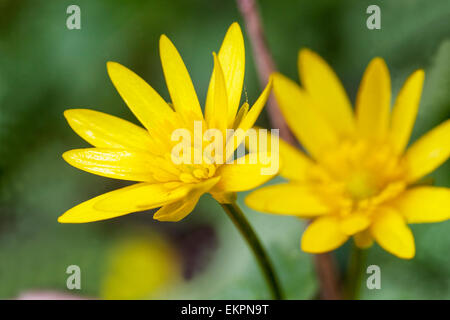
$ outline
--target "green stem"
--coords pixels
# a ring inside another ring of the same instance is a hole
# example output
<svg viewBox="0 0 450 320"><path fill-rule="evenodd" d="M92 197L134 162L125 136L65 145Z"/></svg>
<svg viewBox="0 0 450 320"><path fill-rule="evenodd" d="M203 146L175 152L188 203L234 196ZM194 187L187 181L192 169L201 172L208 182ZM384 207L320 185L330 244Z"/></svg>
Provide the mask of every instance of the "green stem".
<svg viewBox="0 0 450 320"><path fill-rule="evenodd" d="M257 260L259 265L263 272L265 278L270 289L274 299L283 299L280 287L272 265L260 241L238 205L235 203L226 204L222 203L221 205L229 217L240 232L247 242Z"/></svg>
<svg viewBox="0 0 450 320"><path fill-rule="evenodd" d="M355 300L359 299L361 284L363 278L365 261L366 259L366 250L360 249L354 243L351 254L346 278L347 282L346 290L347 292L347 298L351 300Z"/></svg>

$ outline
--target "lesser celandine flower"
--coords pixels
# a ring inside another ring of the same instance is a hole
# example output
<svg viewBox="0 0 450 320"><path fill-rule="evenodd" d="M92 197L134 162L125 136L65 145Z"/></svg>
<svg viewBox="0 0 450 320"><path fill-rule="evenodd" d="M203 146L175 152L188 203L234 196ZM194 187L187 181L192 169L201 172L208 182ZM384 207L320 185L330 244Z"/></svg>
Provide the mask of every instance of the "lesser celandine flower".
<svg viewBox="0 0 450 320"><path fill-rule="evenodd" d="M95 147L68 151L63 156L68 163L78 168L101 176L138 182L133 185L101 195L80 204L65 213L57 220L62 223L81 223L108 219L134 212L160 208L152 217L161 221L179 221L188 215L194 208L202 194L209 192L219 201L243 234L256 254L275 295L279 297L278 288L270 265L260 243L235 203L235 193L257 187L271 178L276 172L262 174L262 169L268 165L261 161L251 162L251 155L245 155L241 164L238 160L228 163L229 156L234 154L227 147L231 144L237 146L242 139L240 135L226 136L226 129L240 129L244 132L251 129L265 104L271 89L271 80L251 109L246 102L238 111L243 86L245 63L244 41L239 25L235 22L228 30L218 54L213 54L214 66L207 95L204 116L188 72L178 52L170 40L163 34L160 39L160 54L163 70L171 101L167 102L150 86L133 72L115 62L108 62L107 67L110 78L125 102L145 128L140 127L121 119L96 111L81 109L67 110L64 114L73 130ZM216 129L222 134L221 151L216 149L204 160L204 140L212 141L214 137L206 136L207 129ZM179 132L190 133L194 136L187 147L183 145L174 159L174 150L178 144ZM226 163L210 161L219 154ZM192 163L174 161L187 158L185 152L189 161L195 155ZM200 127L200 141L196 140L195 131ZM199 153L200 157L199 163L195 157Z"/></svg>
<svg viewBox="0 0 450 320"><path fill-rule="evenodd" d="M271 175L260 175L261 164L238 164L234 163L221 165L205 163L195 164L175 164L171 158L172 149L179 142L171 140L173 131L182 128L193 131L194 121L200 121L204 129L211 128L222 129L240 127L246 130L252 127L267 100L271 85L269 84L251 109L246 105L238 112L244 76L245 54L242 34L238 24L233 24L228 31L218 55L214 57L214 69L207 97L204 117L194 88L187 70L178 52L170 40L164 34L160 39L160 55L164 73L172 102L168 103L150 86L130 70L115 62L108 62L107 67L110 78L127 105L145 127L145 129L126 121L100 112L83 109L67 110L64 114L73 130L95 147L93 148L70 150L62 156L70 164L78 168L101 176L138 182L137 184L104 194L72 208L59 218L58 222L69 223L79 223L107 219L134 212L161 207L155 214L154 218L161 221L179 221L191 212L202 194L209 192L222 201L229 198L229 193L251 189L270 179Z"/></svg>
<svg viewBox="0 0 450 320"><path fill-rule="evenodd" d="M391 88L389 72L385 62L380 58L372 59L365 72L357 95L355 115L342 85L334 72L316 53L306 49L300 51L298 63L302 87L280 74L274 75L274 93L289 127L307 151L308 155L285 143L280 142L280 155L283 161L281 175L288 179L288 183L265 187L250 194L245 201L249 206L259 211L313 218L302 237L301 246L304 251L312 253L321 253L337 248L353 236L357 246L364 248L369 247L375 239L382 248L401 258L412 258L415 254L414 237L407 223L429 223L447 220L450 215L450 189L446 188L421 185L416 182L448 159L450 152L450 120L446 121L426 134L406 149L417 113L424 79L424 70L416 70L406 81L395 101L391 112Z"/></svg>

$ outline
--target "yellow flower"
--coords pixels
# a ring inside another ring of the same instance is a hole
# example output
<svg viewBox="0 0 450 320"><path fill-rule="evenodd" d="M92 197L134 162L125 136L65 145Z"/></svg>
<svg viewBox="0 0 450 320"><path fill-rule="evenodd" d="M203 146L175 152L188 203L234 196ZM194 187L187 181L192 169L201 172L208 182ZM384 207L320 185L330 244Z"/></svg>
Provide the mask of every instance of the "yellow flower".
<svg viewBox="0 0 450 320"><path fill-rule="evenodd" d="M165 102L156 91L133 72L115 62L108 62L107 67L110 78L123 99L145 129L119 118L95 111L83 109L66 110L64 114L73 130L95 147L68 151L62 157L75 167L100 176L139 182L133 185L104 194L80 204L59 217L58 221L62 223L81 223L107 219L135 212L162 207L155 213L154 218L161 221L180 221L192 211L202 194L209 192L220 202L230 202L236 192L247 190L260 185L270 179L272 175L260 175L261 163L252 164L249 160L242 164L230 163L220 164L203 161L198 164L175 164L171 157L172 149L178 142L172 140L172 134L175 130L183 128L193 132L196 122L201 124L202 132L209 128L223 130L230 128L250 129L258 117L271 91L271 80L250 111L246 102L238 112L244 77L245 54L243 37L239 24L233 23L226 34L218 55L214 55L214 67L207 95L204 117L189 74L178 52L170 40L163 34L160 39L160 55L164 74L172 103ZM198 145L191 141L194 154Z"/></svg>
<svg viewBox="0 0 450 320"><path fill-rule="evenodd" d="M355 115L342 85L333 70L315 53L306 49L300 51L298 61L300 77L303 87L279 74L274 75L274 93L289 127L308 152L310 156L280 140L280 156L284 166L279 173L290 181L284 184L269 186L255 191L246 198L247 205L259 211L314 219L302 236L301 247L305 252L320 253L336 249L352 236L359 247L365 248L370 246L374 239L387 251L401 258L412 258L415 254L414 238L407 223L429 223L447 220L450 215L450 188L414 185L416 181L432 171L448 159L450 152L450 120L446 121L426 134L406 150L418 109L425 72L419 69L408 78L398 95L391 113L391 92L389 70L381 58L372 59L365 72L357 95Z"/></svg>

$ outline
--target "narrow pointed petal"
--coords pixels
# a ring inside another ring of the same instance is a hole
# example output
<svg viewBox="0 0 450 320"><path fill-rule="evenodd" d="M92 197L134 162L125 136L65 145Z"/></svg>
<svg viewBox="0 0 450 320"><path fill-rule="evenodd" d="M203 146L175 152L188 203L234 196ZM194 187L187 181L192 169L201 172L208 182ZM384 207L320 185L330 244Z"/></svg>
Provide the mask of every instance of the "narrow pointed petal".
<svg viewBox="0 0 450 320"><path fill-rule="evenodd" d="M444 221L450 219L450 188L425 186L423 187L417 187L407 190L391 204L406 218L407 223L428 223Z"/></svg>
<svg viewBox="0 0 450 320"><path fill-rule="evenodd" d="M121 193L114 194L99 201L94 205L95 209L103 211L114 212L130 211L135 212L157 208L180 200L188 195L193 186L185 184L175 188L167 186L165 183L141 183L132 188L123 189Z"/></svg>
<svg viewBox="0 0 450 320"><path fill-rule="evenodd" d="M237 110L239 106L243 85L245 69L245 51L243 35L239 25L235 21L229 28L224 39L219 52L218 57L223 70L228 97L228 127L232 127Z"/></svg>
<svg viewBox="0 0 450 320"><path fill-rule="evenodd" d="M159 124L161 120L173 117L173 111L170 107L153 88L137 75L130 70L116 62L108 62L107 67L108 73L112 82L123 99L130 109L138 119L147 129L151 131L155 124Z"/></svg>
<svg viewBox="0 0 450 320"><path fill-rule="evenodd" d="M190 199L184 199L164 206L155 213L153 217L155 220L162 221L177 222L183 219L193 211L195 207L198 202L199 198L193 198L195 199L188 198Z"/></svg>
<svg viewBox="0 0 450 320"><path fill-rule="evenodd" d="M278 162L278 159L271 159L270 155L264 155L258 154L258 159L255 164L251 159L253 158L249 153L241 159L236 159L233 163L221 165L216 172L216 176L220 176L221 179L213 189L214 192L237 192L252 189L268 181L278 173L279 164L271 163L274 161ZM260 157L263 156L269 160L269 164L264 164ZM241 160L245 163L236 163Z"/></svg>
<svg viewBox="0 0 450 320"><path fill-rule="evenodd" d="M88 148L84 149L76 149L68 151L63 154L63 158L71 165L77 168L94 174L111 178L133 181L146 181L150 182L154 181L152 172L156 169L152 165L154 157L147 153L135 151L112 149Z"/></svg>
<svg viewBox="0 0 450 320"><path fill-rule="evenodd" d="M388 131L390 111L391 92L391 88L389 71L383 59L379 58L374 58L368 66L363 76L358 93L356 103L356 115L358 132L361 137L377 141L384 139Z"/></svg>
<svg viewBox="0 0 450 320"><path fill-rule="evenodd" d="M273 83L273 79L274 78L270 77L268 83L263 91L257 100L250 109L247 114L240 123L239 128L245 131L253 127L260 114L266 103L270 95L272 88Z"/></svg>
<svg viewBox="0 0 450 320"><path fill-rule="evenodd" d="M180 221L190 213L192 212L201 196L202 195L207 192L216 185L220 178L221 177L214 177L216 178L209 179L201 183L198 183L192 186L192 188L187 196L180 200L164 206L156 212L153 218L160 221L169 221L173 222Z"/></svg>
<svg viewBox="0 0 450 320"><path fill-rule="evenodd" d="M225 80L221 65L215 53L214 54L214 66L213 75L208 92L207 102L205 108L205 119L208 126L210 128L218 129L225 134L225 131L228 125L227 121L228 113L228 98L226 88Z"/></svg>
<svg viewBox="0 0 450 320"><path fill-rule="evenodd" d="M407 180L411 182L415 181L427 174L431 172L438 167L448 159L450 155L450 120L448 120L433 129L420 138L409 148L407 150L404 157L408 172Z"/></svg>
<svg viewBox="0 0 450 320"><path fill-rule="evenodd" d="M331 209L317 194L312 188L305 186L292 183L274 185L261 188L250 193L245 200L246 205L257 211L286 215L294 215L300 217L313 217L323 215L329 213Z"/></svg>
<svg viewBox="0 0 450 320"><path fill-rule="evenodd" d="M313 157L320 158L320 155L331 146L337 143L337 137L336 132L321 115L310 96L294 82L280 74L274 74L274 90L275 96L279 104L281 110L290 128L299 140Z"/></svg>
<svg viewBox="0 0 450 320"><path fill-rule="evenodd" d="M244 135L240 135L238 131L246 132L253 127L268 99L270 95L272 87L272 77L270 77L268 84L252 107L242 119L242 120L232 136L228 139L227 143L234 143L234 149L227 147L226 150L227 150L226 159L228 159L233 154L235 150L240 144L244 142Z"/></svg>
<svg viewBox="0 0 450 320"><path fill-rule="evenodd" d="M402 154L406 147L410 138L411 134L416 118L419 106L425 74L423 70L416 70L406 81L399 93L393 108L392 115L390 133L390 138L389 140L397 154Z"/></svg>
<svg viewBox="0 0 450 320"><path fill-rule="evenodd" d="M167 85L175 110L184 116L192 117L193 116L196 120L203 119L201 108L191 78L181 57L174 45L164 34L160 38L160 54L163 70Z"/></svg>
<svg viewBox="0 0 450 320"><path fill-rule="evenodd" d="M330 251L335 249L342 245L349 237L340 231L338 218L334 216L324 216L316 219L307 227L303 234L301 242L301 247L303 251L311 253L321 253Z"/></svg>
<svg viewBox="0 0 450 320"><path fill-rule="evenodd" d="M407 259L413 258L415 254L415 247L413 234L403 218L397 211L390 209L386 209L377 213L370 228L370 232L379 245L387 251L400 258Z"/></svg>
<svg viewBox="0 0 450 320"><path fill-rule="evenodd" d="M351 136L355 131L355 122L350 101L339 79L330 66L316 53L308 49L302 49L299 53L298 61L299 73L302 85L313 98L317 102L317 106L320 110L322 114L338 133L344 136Z"/></svg>
<svg viewBox="0 0 450 320"><path fill-rule="evenodd" d="M237 129L242 121L247 115L249 110L249 105L246 101L239 110L237 114L232 127L233 129Z"/></svg>
<svg viewBox="0 0 450 320"><path fill-rule="evenodd" d="M117 217L131 213L137 211L143 211L141 210L135 210L135 207L130 207L126 209L122 210L114 211L103 211L96 208L95 209L95 205L105 199L111 197L121 197L122 193L130 189L139 188L148 184L144 183L139 183L134 185L123 188L106 193L91 199L80 204L70 209L58 218L58 222L63 223L84 223L97 221L109 219Z"/></svg>
<svg viewBox="0 0 450 320"><path fill-rule="evenodd" d="M71 109L65 111L64 115L72 129L81 137L89 143L98 148L111 148L126 149L146 151L150 151L153 145L148 131L132 123L114 116L109 115L101 112L87 109Z"/></svg>

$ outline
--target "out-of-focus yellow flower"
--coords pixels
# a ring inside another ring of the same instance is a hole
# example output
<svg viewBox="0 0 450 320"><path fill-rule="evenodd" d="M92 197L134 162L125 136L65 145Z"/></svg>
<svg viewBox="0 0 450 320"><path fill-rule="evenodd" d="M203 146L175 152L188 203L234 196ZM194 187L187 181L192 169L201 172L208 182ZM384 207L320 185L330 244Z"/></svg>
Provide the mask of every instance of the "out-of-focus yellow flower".
<svg viewBox="0 0 450 320"><path fill-rule="evenodd" d="M99 112L83 109L67 110L64 114L73 130L96 148L70 150L62 155L68 163L82 170L102 176L139 182L137 184L104 194L83 203L69 210L57 220L62 223L81 223L107 219L135 212L161 207L153 217L161 221L180 221L192 211L202 194L209 192L220 202L230 202L236 192L251 189L269 180L273 175L263 175L259 172L264 165L260 162L253 164L248 161L243 164L230 163L220 164L203 161L199 164L175 164L170 154L177 142L172 140L173 131L182 128L194 132L196 123L200 123L203 131L212 128L224 131L228 128L239 128L246 131L252 127L266 102L271 89L271 80L250 111L246 102L238 112L244 77L245 53L242 33L238 24L233 22L226 34L218 55L214 55L214 67L208 91L204 117L189 74L178 52L170 40L163 34L160 39L160 55L165 78L172 102L168 103L150 86L133 72L115 62L108 62L107 67L110 78L127 105L143 125L145 129L124 120ZM194 154L197 147L194 136L191 146ZM223 145L225 151L228 140Z"/></svg>
<svg viewBox="0 0 450 320"><path fill-rule="evenodd" d="M101 291L101 297L105 299L133 299L160 298L164 292L181 280L181 266L179 257L174 249L167 240L158 236L135 236L123 240L113 247L108 257L105 275L103 279Z"/></svg>
<svg viewBox="0 0 450 320"><path fill-rule="evenodd" d="M450 217L450 188L414 185L416 181L432 171L448 159L450 152L450 120L446 121L423 136L405 151L417 114L424 78L424 70L417 70L408 78L398 95L391 113L391 89L389 71L383 59L377 57L371 61L365 72L357 95L355 116L344 89L337 76L325 61L312 51L305 49L300 51L298 62L300 77L303 87L279 74L274 75L274 93L289 127L308 152L310 156L280 140L280 155L283 165L280 174L291 181L284 184L265 187L251 193L246 199L247 205L257 210L314 219L302 236L301 247L305 252L320 253L336 249L352 236L359 247L365 248L370 246L374 239L387 251L401 258L409 259L415 255L414 237L407 223L427 223L444 221Z"/></svg>

